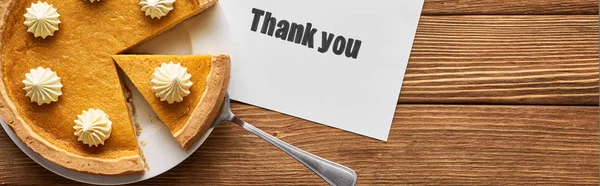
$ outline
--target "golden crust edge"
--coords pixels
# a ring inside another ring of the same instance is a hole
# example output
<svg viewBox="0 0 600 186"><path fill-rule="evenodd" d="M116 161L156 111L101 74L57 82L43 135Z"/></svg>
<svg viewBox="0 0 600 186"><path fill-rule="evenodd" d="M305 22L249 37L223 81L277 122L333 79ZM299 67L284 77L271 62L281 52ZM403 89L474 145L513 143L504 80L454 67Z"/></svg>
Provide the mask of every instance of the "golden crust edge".
<svg viewBox="0 0 600 186"><path fill-rule="evenodd" d="M19 115L15 105L10 99L6 90L6 86L4 82L3 66L2 55L0 51L0 115L4 121L8 124L14 133L32 150L47 160L65 168L81 172L94 174L113 175L132 173L144 172L144 165L141 156L137 155L110 159L106 159L90 157L86 157L67 151L52 144L34 132L28 124ZM10 14L10 10L14 7L17 0L9 0L4 2L0 3L0 49L2 48L3 34L6 26L7 18Z"/></svg>
<svg viewBox="0 0 600 186"><path fill-rule="evenodd" d="M193 111L188 120L181 129L175 132L174 136L177 140L182 148L186 149L204 135L219 115L221 106L224 100L228 85L230 76L230 55L222 54L212 56L212 61L211 70L207 78L207 85L201 99Z"/></svg>

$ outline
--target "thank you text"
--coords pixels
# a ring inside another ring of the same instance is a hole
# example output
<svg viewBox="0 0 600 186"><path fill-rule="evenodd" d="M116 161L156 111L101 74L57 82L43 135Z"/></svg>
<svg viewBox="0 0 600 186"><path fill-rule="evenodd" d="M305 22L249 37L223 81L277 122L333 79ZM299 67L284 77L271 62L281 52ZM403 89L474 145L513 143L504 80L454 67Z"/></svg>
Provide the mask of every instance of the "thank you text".
<svg viewBox="0 0 600 186"><path fill-rule="evenodd" d="M321 53L326 53L330 51L334 54L340 56L345 56L352 59L357 59L359 54L362 43L362 41L357 39L345 37L338 34L338 35L324 31L321 31L320 45L315 46L315 36L318 32L318 29L313 27L312 23L308 22L304 24L293 22L287 20L275 18L271 12L270 12L255 8L252 9L253 16L252 23L250 30L259 33L263 34L289 42L305 46L311 49L317 48L315 49Z"/></svg>

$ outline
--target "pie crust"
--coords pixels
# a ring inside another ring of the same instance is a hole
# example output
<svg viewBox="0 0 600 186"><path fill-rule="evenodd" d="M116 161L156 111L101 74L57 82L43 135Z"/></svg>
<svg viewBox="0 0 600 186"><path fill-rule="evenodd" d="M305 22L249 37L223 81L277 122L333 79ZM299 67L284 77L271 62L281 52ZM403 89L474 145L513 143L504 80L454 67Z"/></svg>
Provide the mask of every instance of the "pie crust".
<svg viewBox="0 0 600 186"><path fill-rule="evenodd" d="M227 55L220 55L216 56L213 56L211 71L207 78L207 86L203 96L192 113L189 120L185 123L182 129L174 133L174 136L182 147L186 150L192 143L197 141L200 137L204 135L220 114L221 107L226 94L230 76L230 57Z"/></svg>

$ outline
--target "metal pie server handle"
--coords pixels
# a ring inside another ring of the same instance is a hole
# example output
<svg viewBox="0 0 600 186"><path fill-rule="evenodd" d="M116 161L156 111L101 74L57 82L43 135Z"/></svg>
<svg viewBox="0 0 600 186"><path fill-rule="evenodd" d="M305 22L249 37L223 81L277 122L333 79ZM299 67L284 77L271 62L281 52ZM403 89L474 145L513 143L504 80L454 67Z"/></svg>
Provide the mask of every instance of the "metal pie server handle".
<svg viewBox="0 0 600 186"><path fill-rule="evenodd" d="M224 101L224 105L222 107L221 114L218 123L225 121L230 121L240 126L275 146L289 155L301 163L314 172L324 180L331 185L340 186L354 186L357 182L357 174L351 169L342 165L335 163L302 150L276 138L238 118L230 111L229 96L227 95Z"/></svg>

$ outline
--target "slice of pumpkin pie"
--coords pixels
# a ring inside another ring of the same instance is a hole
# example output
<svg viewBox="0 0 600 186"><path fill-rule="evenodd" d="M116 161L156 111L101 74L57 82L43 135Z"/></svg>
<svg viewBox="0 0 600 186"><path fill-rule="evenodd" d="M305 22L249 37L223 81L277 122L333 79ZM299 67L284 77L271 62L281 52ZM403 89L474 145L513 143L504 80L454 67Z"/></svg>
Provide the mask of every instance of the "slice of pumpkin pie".
<svg viewBox="0 0 600 186"><path fill-rule="evenodd" d="M181 146L185 149L205 133L218 116L228 85L230 68L230 58L226 55L203 55L181 56L159 55L114 55L113 59L133 83L158 116L168 127Z"/></svg>
<svg viewBox="0 0 600 186"><path fill-rule="evenodd" d="M1 0L0 5L0 115L22 141L35 152L51 162L66 168L87 173L112 175L144 171L144 165L116 66L111 56L120 53L161 32L215 4L217 0L102 0L98 1L86 0Z"/></svg>

